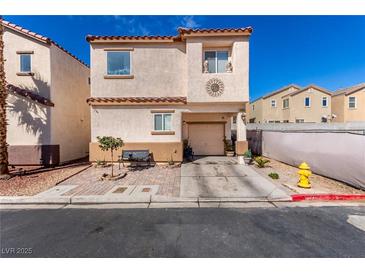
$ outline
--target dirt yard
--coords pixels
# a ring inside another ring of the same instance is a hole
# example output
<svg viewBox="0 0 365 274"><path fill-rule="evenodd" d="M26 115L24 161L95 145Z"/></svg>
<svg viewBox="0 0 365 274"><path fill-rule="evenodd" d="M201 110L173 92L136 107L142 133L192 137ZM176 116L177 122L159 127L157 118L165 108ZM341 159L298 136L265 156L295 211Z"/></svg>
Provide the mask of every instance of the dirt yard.
<svg viewBox="0 0 365 274"><path fill-rule="evenodd" d="M365 194L365 191L360 190L352 187L341 182L322 176L316 174L310 175L310 180L312 187L311 189L304 189L297 186L298 178L298 168L291 166L273 159L265 158L270 160L270 161L265 168L259 168L255 165L253 165L257 172L263 175L274 183L282 185L294 193L303 194L330 194ZM267 175L274 172L279 174L279 179L275 180L271 178Z"/></svg>
<svg viewBox="0 0 365 274"><path fill-rule="evenodd" d="M54 186L60 182L81 171L88 167L90 165L87 163L79 163L62 166L60 166L53 168L29 167L14 167L10 169L10 174L13 176L8 180L0 180L0 196L31 196L37 194L50 188Z"/></svg>

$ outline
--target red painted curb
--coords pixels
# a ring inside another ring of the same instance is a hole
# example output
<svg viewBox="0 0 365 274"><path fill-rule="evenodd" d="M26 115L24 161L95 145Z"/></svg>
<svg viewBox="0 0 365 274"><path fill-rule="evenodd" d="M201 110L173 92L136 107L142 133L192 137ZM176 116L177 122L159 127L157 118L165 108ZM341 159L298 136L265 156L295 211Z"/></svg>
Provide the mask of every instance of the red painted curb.
<svg viewBox="0 0 365 274"><path fill-rule="evenodd" d="M295 202L307 200L316 200L323 201L342 200L365 200L365 194L294 194L296 195L291 195L293 203L294 202Z"/></svg>

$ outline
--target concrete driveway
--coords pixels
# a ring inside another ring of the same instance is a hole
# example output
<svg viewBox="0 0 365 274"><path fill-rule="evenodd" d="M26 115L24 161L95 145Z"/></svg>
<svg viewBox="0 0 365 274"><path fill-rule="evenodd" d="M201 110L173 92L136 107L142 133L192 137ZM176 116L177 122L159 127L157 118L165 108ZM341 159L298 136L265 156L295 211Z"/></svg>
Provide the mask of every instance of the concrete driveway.
<svg viewBox="0 0 365 274"><path fill-rule="evenodd" d="M274 184L256 172L249 166L241 165L237 163L237 159L232 157L215 157L210 156L203 157L191 163L186 163L181 166L181 181L180 196L187 198L197 197L210 199L219 198L227 198L247 200L247 201L258 200L290 200L290 195L282 188Z"/></svg>

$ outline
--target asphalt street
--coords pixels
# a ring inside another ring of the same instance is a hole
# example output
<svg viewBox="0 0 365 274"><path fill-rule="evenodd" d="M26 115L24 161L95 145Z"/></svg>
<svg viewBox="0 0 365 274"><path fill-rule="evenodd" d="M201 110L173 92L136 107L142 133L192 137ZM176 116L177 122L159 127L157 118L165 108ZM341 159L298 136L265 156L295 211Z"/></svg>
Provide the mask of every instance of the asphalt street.
<svg viewBox="0 0 365 274"><path fill-rule="evenodd" d="M365 232L346 221L350 218L365 216L365 207L308 207L304 208L244 208L240 209L222 208L135 209L42 209L0 210L0 233L1 257L365 257Z"/></svg>

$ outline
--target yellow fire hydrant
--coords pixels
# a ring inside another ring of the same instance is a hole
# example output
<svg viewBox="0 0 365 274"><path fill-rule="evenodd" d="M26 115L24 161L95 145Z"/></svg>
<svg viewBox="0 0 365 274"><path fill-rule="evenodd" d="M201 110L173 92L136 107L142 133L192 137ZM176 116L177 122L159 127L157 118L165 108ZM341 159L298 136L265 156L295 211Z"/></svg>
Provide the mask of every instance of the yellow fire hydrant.
<svg viewBox="0 0 365 274"><path fill-rule="evenodd" d="M305 188L311 188L311 183L310 185L309 177L312 173L308 164L304 162L300 164L299 167L300 170L298 172L299 176L298 187Z"/></svg>

